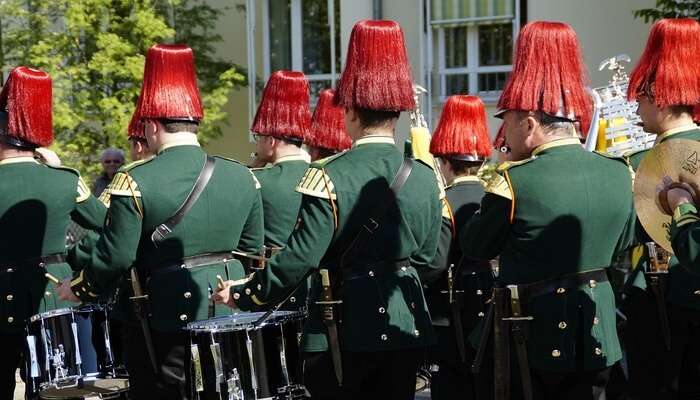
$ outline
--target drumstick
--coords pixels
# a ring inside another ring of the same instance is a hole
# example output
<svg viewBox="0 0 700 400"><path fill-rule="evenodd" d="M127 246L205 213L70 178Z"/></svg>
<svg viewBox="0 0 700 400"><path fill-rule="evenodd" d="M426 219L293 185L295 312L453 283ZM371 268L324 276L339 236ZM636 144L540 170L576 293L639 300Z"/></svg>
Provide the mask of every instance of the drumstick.
<svg viewBox="0 0 700 400"><path fill-rule="evenodd" d="M57 278L48 272L44 274L46 278L50 280L52 282L57 285L60 285L61 281Z"/></svg>
<svg viewBox="0 0 700 400"><path fill-rule="evenodd" d="M218 284L217 282L217 286L219 290L223 290L225 286L225 282L220 275L217 275L216 277Z"/></svg>

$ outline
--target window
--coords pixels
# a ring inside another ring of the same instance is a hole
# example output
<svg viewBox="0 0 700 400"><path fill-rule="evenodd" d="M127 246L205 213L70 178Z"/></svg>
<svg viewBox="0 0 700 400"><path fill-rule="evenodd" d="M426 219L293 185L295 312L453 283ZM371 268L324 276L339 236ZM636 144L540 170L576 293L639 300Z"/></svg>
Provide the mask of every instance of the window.
<svg viewBox="0 0 700 400"><path fill-rule="evenodd" d="M448 96L456 94L478 94L486 102L494 102L504 87L512 66L512 54L514 39L519 29L519 1L509 0L428 0L428 8L430 27L428 34L432 63L429 81L432 108L438 109Z"/></svg>
<svg viewBox="0 0 700 400"><path fill-rule="evenodd" d="M340 62L340 0L264 0L262 13L263 17L263 65L265 80L272 72L283 69L302 71L306 74L310 84L312 103L316 100L318 94L322 89L334 87L341 69Z"/></svg>

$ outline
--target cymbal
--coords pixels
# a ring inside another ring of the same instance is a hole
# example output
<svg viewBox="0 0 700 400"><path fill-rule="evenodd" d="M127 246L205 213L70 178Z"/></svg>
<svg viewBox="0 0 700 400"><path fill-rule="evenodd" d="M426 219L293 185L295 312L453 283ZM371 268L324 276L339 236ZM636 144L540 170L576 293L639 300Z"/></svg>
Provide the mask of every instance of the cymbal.
<svg viewBox="0 0 700 400"><path fill-rule="evenodd" d="M683 171L697 176L700 171L700 142L683 139L673 139L656 145L645 155L637 169L634 184L634 203L638 218L651 239L667 251L673 253L668 232L671 222L671 216L665 214L660 207L657 196L657 186L661 184L664 176L668 176L675 181L679 180L679 176Z"/></svg>

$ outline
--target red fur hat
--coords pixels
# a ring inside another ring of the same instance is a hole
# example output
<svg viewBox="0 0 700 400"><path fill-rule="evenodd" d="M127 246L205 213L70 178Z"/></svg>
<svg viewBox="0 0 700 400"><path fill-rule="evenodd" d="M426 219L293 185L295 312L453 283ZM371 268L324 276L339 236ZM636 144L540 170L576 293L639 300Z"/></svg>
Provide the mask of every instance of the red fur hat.
<svg viewBox="0 0 700 400"><path fill-rule="evenodd" d="M52 81L49 75L45 72L22 66L12 70L0 94L0 110L7 112L7 132L1 135L6 143L23 147L42 147L49 146L53 141L52 118Z"/></svg>
<svg viewBox="0 0 700 400"><path fill-rule="evenodd" d="M331 89L325 89L320 92L318 101L312 118L311 127L308 143L311 146L322 148L338 152L346 150L350 148L352 144L351 139L346 131L344 119L344 109L334 103L335 92Z"/></svg>
<svg viewBox="0 0 700 400"><path fill-rule="evenodd" d="M651 29L643 54L631 74L628 89L628 99L634 100L640 92L649 91L653 94L655 104L660 107L675 105L683 105L694 106L700 103L700 24L697 20L688 18L664 19L655 22Z"/></svg>
<svg viewBox="0 0 700 400"><path fill-rule="evenodd" d="M307 79L302 72L292 71L277 71L271 75L267 82L250 131L263 135L269 135L304 141L308 135L311 122L311 116L309 104L309 87Z"/></svg>
<svg viewBox="0 0 700 400"><path fill-rule="evenodd" d="M337 85L336 100L340 106L366 109L388 111L401 111L414 109L415 105L410 66L404 42L404 36L400 25L394 21L384 20L364 20L355 24L352 31L348 48L345 68Z"/></svg>
<svg viewBox="0 0 700 400"><path fill-rule="evenodd" d="M535 21L525 25L518 36L514 57L513 71L498 102L498 108L502 110L538 111L551 115L580 121L582 134L586 136L592 113L592 100L586 89L588 79L576 33L569 25L561 22Z"/></svg>
<svg viewBox="0 0 700 400"><path fill-rule="evenodd" d="M157 44L148 49L144 71L144 77L136 111L142 119L163 119L195 121L199 122L203 117L203 111L197 81L193 52L188 46L181 45Z"/></svg>
<svg viewBox="0 0 700 400"><path fill-rule="evenodd" d="M482 160L491 155L491 146L488 134L485 108L483 103L479 97L466 95L449 96L445 104L436 130L433 135L430 146L430 152L435 156L473 161Z"/></svg>

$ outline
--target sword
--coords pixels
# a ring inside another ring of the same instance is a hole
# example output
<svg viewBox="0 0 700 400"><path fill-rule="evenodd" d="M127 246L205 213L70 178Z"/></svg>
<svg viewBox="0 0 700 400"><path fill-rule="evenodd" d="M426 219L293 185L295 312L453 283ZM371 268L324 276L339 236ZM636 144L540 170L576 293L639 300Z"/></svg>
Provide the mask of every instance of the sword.
<svg viewBox="0 0 700 400"><path fill-rule="evenodd" d="M466 350L461 314L461 304L457 294L464 291L458 291L455 287L455 281L454 264L451 264L448 269L448 286L447 290L449 298L449 302L452 315L452 322L456 339L457 349L462 362L466 362Z"/></svg>
<svg viewBox="0 0 700 400"><path fill-rule="evenodd" d="M509 321L511 325L511 330L514 340L521 378L521 382L523 389L523 396L525 400L532 400L533 397L531 377L527 354L526 341L526 323L534 319L530 316L523 316L523 313L517 285L508 285L507 287L510 292L511 317L502 319L505 321Z"/></svg>
<svg viewBox="0 0 700 400"><path fill-rule="evenodd" d="M149 296L144 294L142 289L137 271L135 267L130 268L131 282L134 296L130 297L133 305L136 316L140 323L142 328L145 343L151 365L156 376L159 376L159 370L149 324L148 319L147 304Z"/></svg>
<svg viewBox="0 0 700 400"><path fill-rule="evenodd" d="M323 320L328 332L328 338L334 370L339 386L342 386L343 380L342 362L338 334L337 326L334 315L334 306L343 303L339 300L333 300L333 296L330 282L329 271L326 269L320 269L319 271L321 278L322 291L321 294L321 301L316 302L321 308Z"/></svg>

